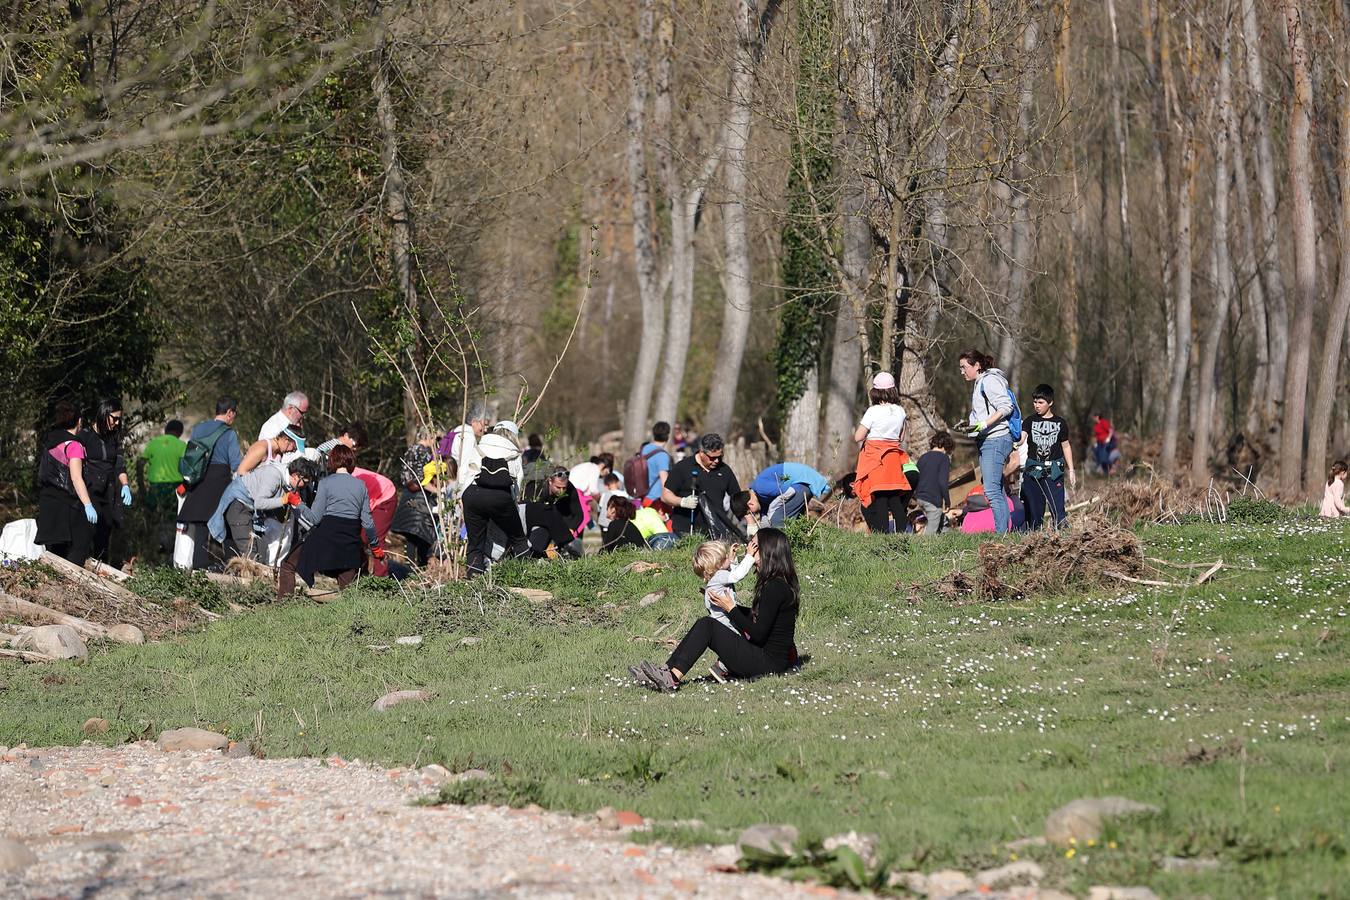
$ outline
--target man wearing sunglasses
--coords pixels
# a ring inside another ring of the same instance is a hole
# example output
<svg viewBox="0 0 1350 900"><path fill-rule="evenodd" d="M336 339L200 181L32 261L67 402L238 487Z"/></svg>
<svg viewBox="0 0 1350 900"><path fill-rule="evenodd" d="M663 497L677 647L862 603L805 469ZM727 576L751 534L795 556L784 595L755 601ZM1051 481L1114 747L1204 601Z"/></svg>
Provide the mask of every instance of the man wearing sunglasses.
<svg viewBox="0 0 1350 900"><path fill-rule="evenodd" d="M734 471L723 460L725 450L723 438L718 433L707 433L699 438L697 452L673 465L662 492L662 500L670 507L672 528L675 534L682 535L695 531L721 538L736 529L727 526L730 521L729 498L741 490Z"/></svg>
<svg viewBox="0 0 1350 900"><path fill-rule="evenodd" d="M288 429L297 436L303 433L302 426L309 407L307 395L300 391L292 391L284 398L281 409L265 422L259 432L258 440L268 440L276 437ZM297 441L299 451L304 451L302 439Z"/></svg>

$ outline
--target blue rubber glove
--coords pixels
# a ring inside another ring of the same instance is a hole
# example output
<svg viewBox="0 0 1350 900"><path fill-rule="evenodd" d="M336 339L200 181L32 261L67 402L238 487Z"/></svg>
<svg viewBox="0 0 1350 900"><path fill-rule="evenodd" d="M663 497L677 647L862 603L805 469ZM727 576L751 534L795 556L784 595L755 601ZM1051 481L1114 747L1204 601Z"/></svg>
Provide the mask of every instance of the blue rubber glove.
<svg viewBox="0 0 1350 900"><path fill-rule="evenodd" d="M132 505L132 494L129 485L121 485L121 499L124 506L129 507Z"/></svg>
<svg viewBox="0 0 1350 900"><path fill-rule="evenodd" d="M96 510L92 504L85 504L83 508L85 516L89 524L94 525L98 523L98 515Z"/></svg>

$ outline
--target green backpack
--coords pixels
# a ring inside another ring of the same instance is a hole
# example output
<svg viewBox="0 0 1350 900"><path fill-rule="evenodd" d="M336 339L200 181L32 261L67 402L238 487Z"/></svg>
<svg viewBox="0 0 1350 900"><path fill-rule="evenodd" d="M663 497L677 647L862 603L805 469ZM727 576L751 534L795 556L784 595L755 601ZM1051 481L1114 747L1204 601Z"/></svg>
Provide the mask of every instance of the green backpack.
<svg viewBox="0 0 1350 900"><path fill-rule="evenodd" d="M232 433L232 429L222 423L222 427L204 440L193 439L189 441L183 456L179 461L178 467L185 483L190 487L199 484L204 478L216 445L223 434Z"/></svg>

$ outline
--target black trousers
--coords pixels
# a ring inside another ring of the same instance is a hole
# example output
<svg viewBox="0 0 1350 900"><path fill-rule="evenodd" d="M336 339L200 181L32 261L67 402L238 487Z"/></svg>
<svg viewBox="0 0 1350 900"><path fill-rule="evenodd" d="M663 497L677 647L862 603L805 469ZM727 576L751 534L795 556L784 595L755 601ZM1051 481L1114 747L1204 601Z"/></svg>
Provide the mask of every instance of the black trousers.
<svg viewBox="0 0 1350 900"><path fill-rule="evenodd" d="M68 512L71 517L70 528L71 541L62 543L49 543L44 546L46 550L78 566L82 566L91 555L91 550L94 533L93 527L87 523L82 507Z"/></svg>
<svg viewBox="0 0 1350 900"><path fill-rule="evenodd" d="M711 648L733 676L745 678L786 671L788 667L786 661L778 661L769 656L764 650L708 615L697 621L676 648L668 660L668 666L686 675L704 652Z"/></svg>
<svg viewBox="0 0 1350 900"><path fill-rule="evenodd" d="M863 517L872 533L889 533L889 519L894 516L895 524L895 531L899 533L904 531L907 523L907 508L912 491L904 490L888 490L874 492L870 506L862 508Z"/></svg>
<svg viewBox="0 0 1350 900"><path fill-rule="evenodd" d="M512 557L524 555L529 551L516 503L511 492L507 490L485 488L478 485L470 485L464 493L462 499L467 536L467 566L470 574L486 572L488 561L488 523L494 523L508 538L507 556Z"/></svg>

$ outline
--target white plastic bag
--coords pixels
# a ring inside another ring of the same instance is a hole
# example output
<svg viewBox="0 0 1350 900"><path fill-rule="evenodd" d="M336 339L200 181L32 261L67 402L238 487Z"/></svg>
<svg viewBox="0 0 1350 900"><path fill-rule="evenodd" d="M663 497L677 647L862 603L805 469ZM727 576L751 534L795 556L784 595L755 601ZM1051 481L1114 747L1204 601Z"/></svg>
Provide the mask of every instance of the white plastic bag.
<svg viewBox="0 0 1350 900"><path fill-rule="evenodd" d="M35 518L17 520L6 524L0 532L0 560L29 561L38 559L44 551L44 546L35 543L37 525Z"/></svg>

